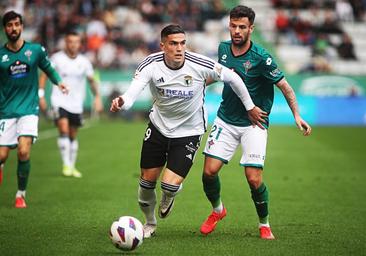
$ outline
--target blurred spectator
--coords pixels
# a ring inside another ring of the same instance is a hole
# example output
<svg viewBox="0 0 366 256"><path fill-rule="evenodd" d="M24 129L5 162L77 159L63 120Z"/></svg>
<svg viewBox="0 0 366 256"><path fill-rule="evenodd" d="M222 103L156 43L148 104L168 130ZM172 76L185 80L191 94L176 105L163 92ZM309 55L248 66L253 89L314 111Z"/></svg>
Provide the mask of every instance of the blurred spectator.
<svg viewBox="0 0 366 256"><path fill-rule="evenodd" d="M353 15L354 13L355 20L360 21L365 21L366 19L365 19L366 1L364 0L349 0L350 3L353 9Z"/></svg>
<svg viewBox="0 0 366 256"><path fill-rule="evenodd" d="M312 58L311 62L304 67L300 70L300 73L327 73L331 72L331 68L327 60L327 59L322 56L317 56Z"/></svg>
<svg viewBox="0 0 366 256"><path fill-rule="evenodd" d="M349 1L343 0L337 0L335 4L335 9L338 19L340 19L342 21L346 21L350 22L354 20L353 11L353 9Z"/></svg>
<svg viewBox="0 0 366 256"><path fill-rule="evenodd" d="M326 56L327 54L327 50L330 46L330 44L327 35L323 33L319 33L321 34L318 34L313 45L312 46L312 52L313 56Z"/></svg>
<svg viewBox="0 0 366 256"><path fill-rule="evenodd" d="M105 24L102 20L102 14L99 10L95 10L92 19L87 23L86 27L87 43L87 49L93 52L97 52L97 50L101 47L104 42L108 32Z"/></svg>
<svg viewBox="0 0 366 256"><path fill-rule="evenodd" d="M286 35L289 31L290 27L290 23L289 19L287 15L282 8L277 11L275 22L277 31L277 33L284 35Z"/></svg>
<svg viewBox="0 0 366 256"><path fill-rule="evenodd" d="M4 13L5 13L12 10L22 15L24 15L25 0L9 0L4 11Z"/></svg>
<svg viewBox="0 0 366 256"><path fill-rule="evenodd" d="M338 21L334 12L330 10L326 10L323 24L321 24L318 28L318 32L323 33L329 33L340 34L342 33L342 29L341 29Z"/></svg>
<svg viewBox="0 0 366 256"><path fill-rule="evenodd" d="M341 59L350 60L356 60L357 58L354 51L354 46L352 42L351 38L348 34L344 33L342 36L342 40L340 44L337 46L337 50L338 54Z"/></svg>

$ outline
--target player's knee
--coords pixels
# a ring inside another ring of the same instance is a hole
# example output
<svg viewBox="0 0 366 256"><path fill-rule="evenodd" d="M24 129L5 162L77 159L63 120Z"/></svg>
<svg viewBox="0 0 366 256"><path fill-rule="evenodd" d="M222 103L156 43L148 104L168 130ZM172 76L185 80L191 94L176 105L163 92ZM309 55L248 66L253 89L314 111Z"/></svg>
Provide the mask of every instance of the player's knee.
<svg viewBox="0 0 366 256"><path fill-rule="evenodd" d="M262 179L259 177L255 175L249 175L248 177L247 175L247 179L249 186L253 189L258 189L262 182Z"/></svg>
<svg viewBox="0 0 366 256"><path fill-rule="evenodd" d="M28 149L24 148L19 148L18 151L18 159L22 161L28 160L30 157L30 151Z"/></svg>
<svg viewBox="0 0 366 256"><path fill-rule="evenodd" d="M219 169L211 167L209 167L205 166L204 171L204 175L208 177L212 177L216 175L217 175L217 174L219 171Z"/></svg>
<svg viewBox="0 0 366 256"><path fill-rule="evenodd" d="M5 163L8 157L8 153L6 152L0 152L0 161L1 163Z"/></svg>

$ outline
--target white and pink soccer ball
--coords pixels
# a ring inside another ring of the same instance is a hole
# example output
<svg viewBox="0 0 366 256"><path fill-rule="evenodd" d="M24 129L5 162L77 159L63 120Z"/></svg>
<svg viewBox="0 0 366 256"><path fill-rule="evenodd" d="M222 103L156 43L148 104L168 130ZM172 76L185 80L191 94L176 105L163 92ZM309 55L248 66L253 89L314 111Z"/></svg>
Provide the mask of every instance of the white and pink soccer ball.
<svg viewBox="0 0 366 256"><path fill-rule="evenodd" d="M130 251L134 250L138 247L143 243L143 238L144 234L143 227L142 223L137 219L133 217L129 216L122 216L118 220L113 222L110 229L110 238L113 244L119 249L126 251Z"/></svg>

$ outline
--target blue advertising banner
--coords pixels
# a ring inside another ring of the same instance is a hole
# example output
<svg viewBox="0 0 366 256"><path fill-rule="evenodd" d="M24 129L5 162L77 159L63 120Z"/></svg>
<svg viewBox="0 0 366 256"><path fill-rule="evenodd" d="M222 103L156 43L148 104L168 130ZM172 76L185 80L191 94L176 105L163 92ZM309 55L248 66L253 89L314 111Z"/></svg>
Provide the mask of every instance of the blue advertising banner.
<svg viewBox="0 0 366 256"><path fill-rule="evenodd" d="M301 114L306 121L313 125L366 125L366 97L327 97L305 96L298 96L298 101ZM294 125L294 120L291 111L284 97L281 93L276 93L272 110L270 114L270 125L274 125L278 124L285 125ZM221 101L221 96L220 94L208 92L206 96L206 105L208 112L209 123L212 123L216 115L217 110Z"/></svg>

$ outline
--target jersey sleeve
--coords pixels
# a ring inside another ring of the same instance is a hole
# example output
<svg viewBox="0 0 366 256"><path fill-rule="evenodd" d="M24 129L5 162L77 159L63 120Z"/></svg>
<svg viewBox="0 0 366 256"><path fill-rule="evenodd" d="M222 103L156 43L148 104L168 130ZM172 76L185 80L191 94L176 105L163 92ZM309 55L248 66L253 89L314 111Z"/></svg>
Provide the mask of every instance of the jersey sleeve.
<svg viewBox="0 0 366 256"><path fill-rule="evenodd" d="M271 84L275 84L281 80L284 76L283 72L278 68L277 64L273 58L270 54L265 54L264 56L263 54L262 65L262 73L265 79L269 81Z"/></svg>
<svg viewBox="0 0 366 256"><path fill-rule="evenodd" d="M61 80L60 76L59 75L56 71L54 67L52 65L49 59L46 51L44 47L42 46L40 46L39 55L38 65L40 69L46 73L48 77L52 82L53 83L57 85Z"/></svg>
<svg viewBox="0 0 366 256"><path fill-rule="evenodd" d="M126 92L122 95L124 102L122 109L126 110L132 107L133 104L136 100L139 94L144 90L147 85L149 85L152 77L151 72L152 74L151 67L152 66L147 66L141 70L137 69L135 72L133 79L129 87Z"/></svg>
<svg viewBox="0 0 366 256"><path fill-rule="evenodd" d="M245 107L247 111L253 109L255 106L251 98L248 90L246 86L240 76L233 71L222 65L216 62L214 70L218 79L215 80L220 80L224 82L232 88L233 90L237 95Z"/></svg>
<svg viewBox="0 0 366 256"><path fill-rule="evenodd" d="M85 57L84 59L85 61L85 75L88 77L93 77L94 75L94 69L90 61Z"/></svg>

